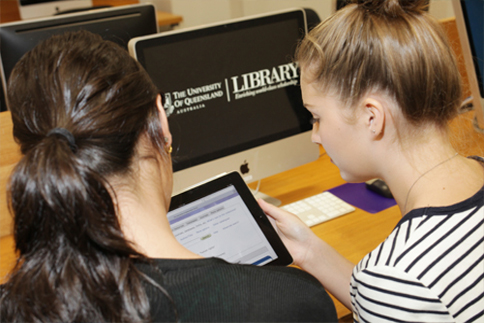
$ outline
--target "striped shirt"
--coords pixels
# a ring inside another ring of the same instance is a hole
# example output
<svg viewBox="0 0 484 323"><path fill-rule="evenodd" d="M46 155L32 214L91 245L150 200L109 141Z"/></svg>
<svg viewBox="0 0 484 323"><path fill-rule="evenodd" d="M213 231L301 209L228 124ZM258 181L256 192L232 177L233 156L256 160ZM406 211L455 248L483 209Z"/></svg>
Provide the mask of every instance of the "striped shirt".
<svg viewBox="0 0 484 323"><path fill-rule="evenodd" d="M355 322L484 322L484 187L470 199L448 207L416 209L410 212L401 220L388 238L364 258L354 269L351 281L350 290Z"/></svg>

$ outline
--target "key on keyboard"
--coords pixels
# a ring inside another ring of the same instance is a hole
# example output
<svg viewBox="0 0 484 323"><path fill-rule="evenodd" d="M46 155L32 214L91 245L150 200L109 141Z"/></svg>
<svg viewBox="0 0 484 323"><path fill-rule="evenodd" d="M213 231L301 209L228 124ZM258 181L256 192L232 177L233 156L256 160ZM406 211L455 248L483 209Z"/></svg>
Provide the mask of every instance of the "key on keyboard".
<svg viewBox="0 0 484 323"><path fill-rule="evenodd" d="M323 222L334 218L351 212L355 210L355 208L333 194L327 191L322 193L282 206L283 209L295 214L310 227Z"/></svg>

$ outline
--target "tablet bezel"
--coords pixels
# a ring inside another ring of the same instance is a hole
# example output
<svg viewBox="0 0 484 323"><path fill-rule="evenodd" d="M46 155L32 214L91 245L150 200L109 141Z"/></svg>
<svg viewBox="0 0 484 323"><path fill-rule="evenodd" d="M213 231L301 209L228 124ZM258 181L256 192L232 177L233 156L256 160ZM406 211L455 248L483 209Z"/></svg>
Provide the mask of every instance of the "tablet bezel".
<svg viewBox="0 0 484 323"><path fill-rule="evenodd" d="M170 205L170 211L188 204L209 195L217 192L229 186L233 186L235 188L268 242L274 250L278 258L270 262L263 265L264 266L270 265L285 266L292 264L293 260L285 246L270 222L267 216L261 208L239 173L234 171L210 181L202 184L177 195L173 196Z"/></svg>

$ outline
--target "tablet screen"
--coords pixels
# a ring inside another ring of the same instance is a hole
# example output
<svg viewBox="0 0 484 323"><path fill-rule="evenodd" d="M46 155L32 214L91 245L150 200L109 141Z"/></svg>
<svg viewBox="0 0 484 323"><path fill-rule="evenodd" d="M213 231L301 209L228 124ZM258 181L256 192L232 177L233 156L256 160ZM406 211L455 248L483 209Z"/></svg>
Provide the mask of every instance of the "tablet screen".
<svg viewBox="0 0 484 323"><path fill-rule="evenodd" d="M287 260L288 254L283 245L266 216L260 208L243 181L237 184L226 178L240 177L239 173L231 173L230 176L207 183L192 190L173 197L168 219L173 232L177 240L189 250L204 257L217 257L232 263L260 265L273 264L289 265L292 259ZM281 252L286 259L280 259ZM244 185L241 190L237 185Z"/></svg>

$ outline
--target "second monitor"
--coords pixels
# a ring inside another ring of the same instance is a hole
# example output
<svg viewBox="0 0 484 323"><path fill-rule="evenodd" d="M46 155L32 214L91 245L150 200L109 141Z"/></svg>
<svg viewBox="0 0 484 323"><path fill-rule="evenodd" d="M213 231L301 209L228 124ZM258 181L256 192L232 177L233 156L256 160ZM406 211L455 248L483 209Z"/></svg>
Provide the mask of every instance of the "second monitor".
<svg viewBox="0 0 484 323"><path fill-rule="evenodd" d="M164 93L164 106L169 116L169 124L173 139L174 194L223 172L239 171L247 183L258 180L317 159L319 155L319 147L310 141L310 115L303 106L299 82L299 70L293 59L297 43L306 33L306 18L304 9L292 9L286 11L229 21L213 25L137 38L130 41L129 50L145 68L157 87Z"/></svg>
<svg viewBox="0 0 484 323"><path fill-rule="evenodd" d="M122 6L102 9L29 20L18 21L0 25L0 75L3 87L0 91L0 111L7 110L2 97L6 90L7 81L13 68L23 55L32 49L40 42L54 35L81 30L86 30L100 35L105 39L114 41L126 49L129 39L143 35L157 33L157 24L155 7L150 4L136 4L138 5Z"/></svg>

